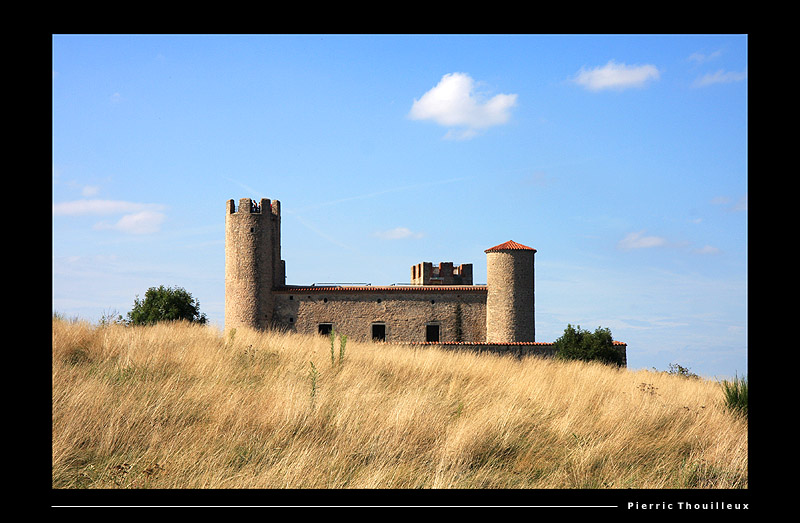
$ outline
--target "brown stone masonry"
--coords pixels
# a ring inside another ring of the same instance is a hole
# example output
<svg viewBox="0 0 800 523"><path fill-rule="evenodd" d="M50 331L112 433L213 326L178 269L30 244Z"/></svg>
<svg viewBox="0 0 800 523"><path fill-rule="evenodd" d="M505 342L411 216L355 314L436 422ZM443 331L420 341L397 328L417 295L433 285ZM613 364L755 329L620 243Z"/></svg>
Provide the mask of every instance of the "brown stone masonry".
<svg viewBox="0 0 800 523"><path fill-rule="evenodd" d="M437 336L439 341L485 341L485 314L486 286L426 286L416 285L411 286L316 287L290 286L274 289L275 305L274 326L302 333L318 333L329 328L347 335L349 339L367 341L377 336L382 342L424 342L431 336Z"/></svg>

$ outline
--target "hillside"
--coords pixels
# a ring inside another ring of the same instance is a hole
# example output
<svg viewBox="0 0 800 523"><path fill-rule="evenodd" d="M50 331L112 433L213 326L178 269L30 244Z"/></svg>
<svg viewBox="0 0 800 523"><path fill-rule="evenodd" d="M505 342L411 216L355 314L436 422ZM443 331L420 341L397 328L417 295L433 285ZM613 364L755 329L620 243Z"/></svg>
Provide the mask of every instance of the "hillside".
<svg viewBox="0 0 800 523"><path fill-rule="evenodd" d="M718 383L655 372L533 358L520 361L504 357L381 344L346 342L343 359L338 338L332 352L329 337L240 330L229 336L209 327L178 323L147 327L99 326L53 319L52 487L59 488L233 488L554 489L715 489L748 488L748 424L725 409Z"/></svg>

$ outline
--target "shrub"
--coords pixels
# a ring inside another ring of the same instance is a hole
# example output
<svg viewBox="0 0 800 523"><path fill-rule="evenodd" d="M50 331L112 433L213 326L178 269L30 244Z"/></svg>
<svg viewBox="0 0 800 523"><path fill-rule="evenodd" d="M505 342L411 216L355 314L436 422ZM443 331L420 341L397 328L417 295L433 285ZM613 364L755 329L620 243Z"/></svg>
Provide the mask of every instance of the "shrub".
<svg viewBox="0 0 800 523"><path fill-rule="evenodd" d="M608 364L623 365L623 358L621 352L614 347L611 331L607 328L597 328L594 333L568 324L562 336L555 341L556 357L565 360L597 361Z"/></svg>
<svg viewBox="0 0 800 523"><path fill-rule="evenodd" d="M684 377L691 379L699 379L699 376L695 373L690 372L689 368L680 365L676 363L671 363L667 372L669 374L676 375Z"/></svg>
<svg viewBox="0 0 800 523"><path fill-rule="evenodd" d="M206 315L199 312L199 301L193 298L191 294L181 287L167 288L162 285L157 288L152 287L146 291L144 300L140 300L136 295L133 308L128 314L128 323L132 325L150 325L163 321L176 321L183 320L203 324L207 322Z"/></svg>
<svg viewBox="0 0 800 523"><path fill-rule="evenodd" d="M723 389L725 404L732 412L742 415L746 417L748 413L748 383L747 378L740 378L736 375L732 381L724 380L720 383Z"/></svg>

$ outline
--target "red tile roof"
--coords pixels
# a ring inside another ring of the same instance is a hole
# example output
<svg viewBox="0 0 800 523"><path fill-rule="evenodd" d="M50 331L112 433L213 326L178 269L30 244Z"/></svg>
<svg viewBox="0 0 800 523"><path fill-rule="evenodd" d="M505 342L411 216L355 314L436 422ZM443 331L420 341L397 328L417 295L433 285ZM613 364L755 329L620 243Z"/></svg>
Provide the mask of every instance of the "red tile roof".
<svg viewBox="0 0 800 523"><path fill-rule="evenodd" d="M510 240L506 242L488 249L484 252L489 252L507 250L530 250L535 252L537 250Z"/></svg>
<svg viewBox="0 0 800 523"><path fill-rule="evenodd" d="M487 292L487 285L471 285L467 286L453 285L408 285L386 286L377 286L367 285L361 286L335 285L322 285L320 286L284 286L275 288L274 292L355 292L359 291L374 292L431 292L435 293L453 291L463 292L465 291L482 292Z"/></svg>

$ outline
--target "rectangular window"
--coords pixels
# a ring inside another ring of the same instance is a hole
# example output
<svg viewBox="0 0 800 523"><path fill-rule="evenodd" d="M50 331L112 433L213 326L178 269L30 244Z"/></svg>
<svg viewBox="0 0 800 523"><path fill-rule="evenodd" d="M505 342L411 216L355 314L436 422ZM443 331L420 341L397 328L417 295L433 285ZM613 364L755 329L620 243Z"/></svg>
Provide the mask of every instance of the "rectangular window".
<svg viewBox="0 0 800 523"><path fill-rule="evenodd" d="M427 324L426 327L426 342L439 342L439 324Z"/></svg>
<svg viewBox="0 0 800 523"><path fill-rule="evenodd" d="M383 323L372 323L372 339L375 341L386 341L386 325Z"/></svg>
<svg viewBox="0 0 800 523"><path fill-rule="evenodd" d="M318 330L319 334L326 335L330 335L333 329L333 324L331 323L321 323L319 324L318 325Z"/></svg>

